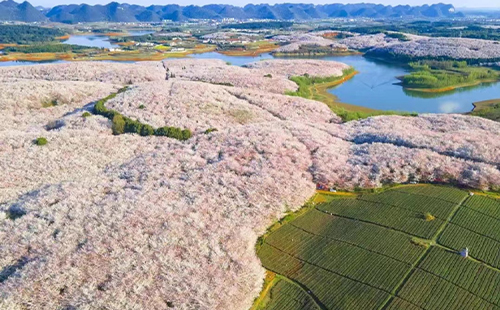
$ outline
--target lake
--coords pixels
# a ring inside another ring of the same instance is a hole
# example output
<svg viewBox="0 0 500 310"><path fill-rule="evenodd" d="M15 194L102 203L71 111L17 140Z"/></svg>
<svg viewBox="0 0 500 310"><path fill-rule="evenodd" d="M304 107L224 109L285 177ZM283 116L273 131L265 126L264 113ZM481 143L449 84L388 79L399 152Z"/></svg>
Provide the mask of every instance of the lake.
<svg viewBox="0 0 500 310"><path fill-rule="evenodd" d="M62 42L64 44L80 45L85 46L100 48L118 48L119 45L111 43L108 36L90 34L92 35L72 35L69 39ZM127 34L133 36L137 36L149 34L154 33L154 31L131 31Z"/></svg>
<svg viewBox="0 0 500 310"><path fill-rule="evenodd" d="M468 112L473 109L473 102L500 98L500 83L484 84L476 87L464 88L449 92L436 94L406 91L401 86L397 85L398 81L396 77L406 74L407 70L403 67L382 62L356 55L356 56L322 57L317 59L342 62L354 67L360 73L350 80L328 91L337 97L340 102L352 104L379 110L391 110L424 113L459 113ZM269 53L254 57L228 56L213 52L201 54L194 54L189 57L200 59L220 59L231 64L240 66L257 61L274 58ZM72 36L66 43L73 39L72 44L88 45L90 41L94 46L109 47L110 43L105 36ZM26 65L39 64L38 62L0 62L0 66ZM60 63L65 61L55 61L51 63ZM138 34L146 34L142 32Z"/></svg>
<svg viewBox="0 0 500 310"><path fill-rule="evenodd" d="M490 83L468 88L464 88L449 92L441 93L427 93L406 91L403 87L395 84L400 81L396 78L409 72L403 67L376 60L371 59L358 55L352 56L322 57L312 58L325 60L343 62L355 68L360 73L348 81L328 91L337 97L340 102L347 103L379 110L405 111L423 113L459 113L468 112L473 109L472 102L500 98L500 83ZM241 66L253 62L274 57L266 53L257 57L226 56L213 52L195 55L190 57L204 59L215 58Z"/></svg>

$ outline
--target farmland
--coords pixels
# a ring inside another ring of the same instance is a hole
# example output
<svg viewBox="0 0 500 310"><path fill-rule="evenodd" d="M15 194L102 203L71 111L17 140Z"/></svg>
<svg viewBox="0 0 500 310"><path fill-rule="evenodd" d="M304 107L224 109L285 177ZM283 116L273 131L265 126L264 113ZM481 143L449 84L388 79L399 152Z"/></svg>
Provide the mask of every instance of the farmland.
<svg viewBox="0 0 500 310"><path fill-rule="evenodd" d="M398 187L375 194L362 194L357 196L331 196L315 200L321 202L269 233L257 246L258 255L266 269L277 274L277 279L265 298L261 299L256 309L298 310L303 309L377 309L404 310L423 309L427 310L448 309L500 309L500 202L484 196L470 196L467 192L451 187L423 185ZM467 247L470 255L465 259L458 253Z"/></svg>

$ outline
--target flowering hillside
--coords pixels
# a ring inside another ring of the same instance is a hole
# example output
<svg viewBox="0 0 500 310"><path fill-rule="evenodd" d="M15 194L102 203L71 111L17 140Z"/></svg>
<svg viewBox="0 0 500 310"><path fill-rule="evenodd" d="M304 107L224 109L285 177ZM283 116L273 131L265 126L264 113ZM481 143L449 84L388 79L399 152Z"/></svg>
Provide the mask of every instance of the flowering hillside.
<svg viewBox="0 0 500 310"><path fill-rule="evenodd" d="M279 90L287 85L287 76L297 74L340 74L345 65L329 63L332 71L323 71L310 61L270 61L240 69L217 61L176 60L163 63L127 64L83 63L3 68L0 107L0 213L0 309L22 309L29 305L36 309L248 309L260 291L265 272L255 254L254 245L267 226L288 211L297 209L314 193L316 181L343 189L380 187L385 184L415 181L442 181L484 189L500 189L500 124L479 118L453 115L427 115L411 118L384 116L343 124L323 103L284 95ZM128 89L106 103L106 107L153 126L176 126L193 130L195 136L184 142L159 136L112 135L111 120L95 115L84 115L98 98L114 93L127 83ZM33 142L40 137L46 138L47 145L38 145ZM245 74L249 80L262 75L245 87ZM176 76L166 81L167 69ZM235 85L215 85L214 81ZM210 127L218 130L205 134Z"/></svg>

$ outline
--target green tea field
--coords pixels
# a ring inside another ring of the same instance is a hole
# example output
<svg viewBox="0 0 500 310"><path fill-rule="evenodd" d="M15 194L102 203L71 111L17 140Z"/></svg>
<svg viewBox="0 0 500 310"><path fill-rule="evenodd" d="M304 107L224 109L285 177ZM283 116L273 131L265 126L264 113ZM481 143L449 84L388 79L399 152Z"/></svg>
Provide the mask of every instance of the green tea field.
<svg viewBox="0 0 500 310"><path fill-rule="evenodd" d="M500 201L453 188L427 185L398 187L378 194L368 194L346 198L335 198L328 202L321 203L267 235L258 249L258 255L266 269L277 274L277 279L257 309L278 310L324 309L347 310L415 310L419 309L432 310L464 309L479 310L500 310ZM467 248L468 256L461 252Z"/></svg>

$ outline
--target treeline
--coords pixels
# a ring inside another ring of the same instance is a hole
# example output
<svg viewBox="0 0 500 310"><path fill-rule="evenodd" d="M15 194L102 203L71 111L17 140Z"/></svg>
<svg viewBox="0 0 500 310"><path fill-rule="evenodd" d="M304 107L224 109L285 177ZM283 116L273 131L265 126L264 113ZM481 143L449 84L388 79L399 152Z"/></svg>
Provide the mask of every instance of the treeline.
<svg viewBox="0 0 500 310"><path fill-rule="evenodd" d="M34 44L36 45L23 46L19 46L7 47L2 50L6 53L59 53L78 52L87 51L91 49L96 49L91 47L76 45L62 44Z"/></svg>
<svg viewBox="0 0 500 310"><path fill-rule="evenodd" d="M438 21L434 22L426 21L414 21L416 22L397 24L390 24L371 27L355 27L348 29L349 31L364 34L374 34L392 32L398 32L437 37L456 37L491 40L500 40L500 30L490 27L490 28L477 24L472 24L469 22L459 21L455 22L451 21Z"/></svg>
<svg viewBox="0 0 500 310"><path fill-rule="evenodd" d="M405 54L397 54L392 52L379 49L372 50L368 50L363 56L375 58L380 58L388 61L400 63L405 65L412 62L424 61L428 60L441 61L452 61L457 59L445 56L423 56L425 57L418 56L418 57ZM500 62L500 58L481 59L477 58L460 58L460 61L465 61L469 65L479 65L487 63L493 63ZM499 46L500 49L500 43Z"/></svg>
<svg viewBox="0 0 500 310"><path fill-rule="evenodd" d="M117 111L108 109L104 106L106 102L114 98L119 94L124 92L128 89L125 87L120 90L116 93L98 101L94 107L94 114L101 115L111 120L112 120L112 128L114 136L126 133L135 133L144 136L164 136L183 141L192 137L192 132L188 129L182 129L175 127L163 127L155 129L151 125L145 124L124 116Z"/></svg>
<svg viewBox="0 0 500 310"><path fill-rule="evenodd" d="M293 22L277 21L272 21L270 22L253 22L243 23L229 24L221 26L222 29L249 29L253 30L264 29L277 29L288 28L292 26L293 26Z"/></svg>
<svg viewBox="0 0 500 310"><path fill-rule="evenodd" d="M47 28L34 26L20 25L0 25L0 43L7 44L27 44L39 42L48 42L55 41L55 37L60 37L65 35L65 33L59 29L51 28Z"/></svg>
<svg viewBox="0 0 500 310"><path fill-rule="evenodd" d="M468 66L466 61L448 61L428 60L424 60L422 61L409 63L409 65L412 69L417 70L451 70L456 69L465 68Z"/></svg>

